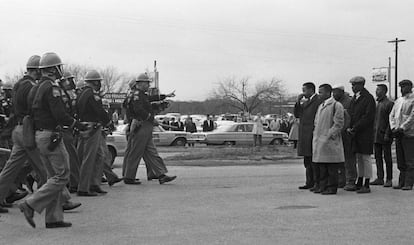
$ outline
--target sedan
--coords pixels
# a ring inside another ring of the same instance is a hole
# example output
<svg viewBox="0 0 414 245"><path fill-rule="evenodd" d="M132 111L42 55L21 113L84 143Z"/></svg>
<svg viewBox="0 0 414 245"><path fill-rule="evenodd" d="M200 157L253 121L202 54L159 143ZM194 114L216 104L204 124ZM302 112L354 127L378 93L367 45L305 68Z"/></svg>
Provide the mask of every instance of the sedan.
<svg viewBox="0 0 414 245"><path fill-rule="evenodd" d="M185 146L189 133L181 131L168 131L164 130L161 126L154 126L153 131L153 140L155 145L160 146ZM107 145L112 157L112 164L116 156L120 156L124 155L126 148L127 144L126 133L126 125L119 125L116 131L106 137L106 141Z"/></svg>
<svg viewBox="0 0 414 245"><path fill-rule="evenodd" d="M247 123L236 123L220 125L217 129L211 132L201 133L194 133L188 138L188 142L193 142L204 143L208 145L242 145L253 144L253 130L254 124L246 122ZM273 145L274 144L284 144L288 142L288 136L286 133L277 131L264 131L262 138L262 143L266 145L267 144Z"/></svg>

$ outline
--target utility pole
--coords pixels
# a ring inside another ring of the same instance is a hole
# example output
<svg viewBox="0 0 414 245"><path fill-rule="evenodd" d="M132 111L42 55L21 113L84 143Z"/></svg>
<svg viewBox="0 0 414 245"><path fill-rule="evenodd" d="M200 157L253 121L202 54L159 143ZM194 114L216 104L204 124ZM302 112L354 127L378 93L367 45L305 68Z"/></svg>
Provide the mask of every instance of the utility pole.
<svg viewBox="0 0 414 245"><path fill-rule="evenodd" d="M391 91L391 67L392 69L391 64L391 57L388 57L388 71L387 78L389 86L389 98L391 99L392 92ZM395 99L396 101L396 98Z"/></svg>
<svg viewBox="0 0 414 245"><path fill-rule="evenodd" d="M393 40L387 42L390 43L395 43L395 82L394 80L395 86L395 98L393 99L397 99L398 91L398 58L398 43L400 42L404 42L407 40L403 40L401 39L396 38Z"/></svg>

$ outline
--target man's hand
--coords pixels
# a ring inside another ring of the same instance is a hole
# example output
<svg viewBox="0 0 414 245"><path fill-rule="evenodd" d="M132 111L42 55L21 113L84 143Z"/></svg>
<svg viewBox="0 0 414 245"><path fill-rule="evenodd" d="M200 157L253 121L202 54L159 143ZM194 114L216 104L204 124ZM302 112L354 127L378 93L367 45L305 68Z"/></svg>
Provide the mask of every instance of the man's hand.
<svg viewBox="0 0 414 245"><path fill-rule="evenodd" d="M299 103L303 97L304 98L305 95L302 93L298 95L297 100Z"/></svg>
<svg viewBox="0 0 414 245"><path fill-rule="evenodd" d="M394 128L393 130L392 128L392 133L396 138L401 137L404 135L404 130L401 128Z"/></svg>
<svg viewBox="0 0 414 245"><path fill-rule="evenodd" d="M350 135L354 135L355 133L355 132L353 128L349 128L345 131Z"/></svg>

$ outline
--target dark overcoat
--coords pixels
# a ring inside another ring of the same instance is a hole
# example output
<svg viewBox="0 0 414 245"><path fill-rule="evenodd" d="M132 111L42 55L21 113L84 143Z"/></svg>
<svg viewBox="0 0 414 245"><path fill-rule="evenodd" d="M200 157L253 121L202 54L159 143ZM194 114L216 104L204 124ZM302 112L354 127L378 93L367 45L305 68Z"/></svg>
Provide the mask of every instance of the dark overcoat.
<svg viewBox="0 0 414 245"><path fill-rule="evenodd" d="M386 97L379 100L378 100L376 108L375 122L374 127L374 143L383 144L390 144L392 143L391 130L389 122L389 116L391 111L394 104L392 101L391 101ZM388 139L386 142L386 135Z"/></svg>
<svg viewBox="0 0 414 245"><path fill-rule="evenodd" d="M373 154L374 132L374 125L376 105L374 97L364 88L360 93L358 99L354 95L352 99L349 110L349 114L351 119L350 126L349 126L355 133L352 138L352 150L354 153L369 154Z"/></svg>
<svg viewBox="0 0 414 245"><path fill-rule="evenodd" d="M297 147L299 156L312 156L312 147L313 135L314 123L315 115L319 105L323 102L316 93L315 96L310 100L308 100L302 103L297 102L294 107L294 113L295 117L300 119L299 126L298 143Z"/></svg>

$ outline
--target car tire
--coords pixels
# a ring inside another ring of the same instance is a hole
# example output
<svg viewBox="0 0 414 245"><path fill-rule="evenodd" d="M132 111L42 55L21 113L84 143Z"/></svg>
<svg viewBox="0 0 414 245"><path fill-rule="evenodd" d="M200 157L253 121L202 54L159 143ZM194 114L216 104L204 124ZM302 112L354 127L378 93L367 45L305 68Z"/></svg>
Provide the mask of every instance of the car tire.
<svg viewBox="0 0 414 245"><path fill-rule="evenodd" d="M283 143L283 139L273 139L271 143L271 145L282 145Z"/></svg>
<svg viewBox="0 0 414 245"><path fill-rule="evenodd" d="M234 141L226 141L225 140L224 145L228 146L232 146L236 144L235 143Z"/></svg>
<svg viewBox="0 0 414 245"><path fill-rule="evenodd" d="M111 166L110 164L111 168L113 165L117 154L115 149L111 146L108 146L108 149L111 155Z"/></svg>
<svg viewBox="0 0 414 245"><path fill-rule="evenodd" d="M182 138L177 138L177 140L176 138L172 144L174 146L185 146L186 142L187 143L186 139Z"/></svg>

